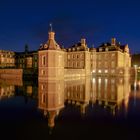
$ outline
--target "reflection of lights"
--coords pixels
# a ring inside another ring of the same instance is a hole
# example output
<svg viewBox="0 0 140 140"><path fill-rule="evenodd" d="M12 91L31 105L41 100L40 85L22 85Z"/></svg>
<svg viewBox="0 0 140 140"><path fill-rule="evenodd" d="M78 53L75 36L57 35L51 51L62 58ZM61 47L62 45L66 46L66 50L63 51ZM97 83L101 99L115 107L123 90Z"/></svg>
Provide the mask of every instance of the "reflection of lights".
<svg viewBox="0 0 140 140"><path fill-rule="evenodd" d="M111 79L111 83L114 84L115 83L115 79Z"/></svg>
<svg viewBox="0 0 140 140"><path fill-rule="evenodd" d="M137 84L138 83L134 82L134 91L136 91Z"/></svg>
<svg viewBox="0 0 140 140"><path fill-rule="evenodd" d="M98 81L99 84L101 84L101 78L99 78Z"/></svg>
<svg viewBox="0 0 140 140"><path fill-rule="evenodd" d="M139 87L140 85L140 80L138 83Z"/></svg>
<svg viewBox="0 0 140 140"><path fill-rule="evenodd" d="M95 84L96 81L94 77L92 80L92 82Z"/></svg>
<svg viewBox="0 0 140 140"><path fill-rule="evenodd" d="M139 66L135 65L134 64L134 68L137 68Z"/></svg>
<svg viewBox="0 0 140 140"><path fill-rule="evenodd" d="M106 77L105 82L107 85L108 80Z"/></svg>
<svg viewBox="0 0 140 140"><path fill-rule="evenodd" d="M123 71L121 69L120 74L123 74Z"/></svg>
<svg viewBox="0 0 140 140"><path fill-rule="evenodd" d="M108 70L105 70L105 73L108 73Z"/></svg>
<svg viewBox="0 0 140 140"><path fill-rule="evenodd" d="M93 70L93 74L94 73L97 71Z"/></svg>
<svg viewBox="0 0 140 140"><path fill-rule="evenodd" d="M119 78L119 82L122 83L123 81L122 77L120 80Z"/></svg>
<svg viewBox="0 0 140 140"><path fill-rule="evenodd" d="M98 70L99 73L101 73L101 70Z"/></svg>

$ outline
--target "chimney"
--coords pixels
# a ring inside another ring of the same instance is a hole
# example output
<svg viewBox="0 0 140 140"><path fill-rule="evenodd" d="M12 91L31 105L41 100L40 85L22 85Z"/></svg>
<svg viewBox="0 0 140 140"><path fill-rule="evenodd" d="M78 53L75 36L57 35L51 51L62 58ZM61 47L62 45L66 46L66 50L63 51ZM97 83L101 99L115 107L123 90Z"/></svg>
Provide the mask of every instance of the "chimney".
<svg viewBox="0 0 140 140"><path fill-rule="evenodd" d="M111 45L116 45L116 38L112 38L111 41Z"/></svg>
<svg viewBox="0 0 140 140"><path fill-rule="evenodd" d="M82 38L84 39L81 39L81 45L86 45L86 39Z"/></svg>

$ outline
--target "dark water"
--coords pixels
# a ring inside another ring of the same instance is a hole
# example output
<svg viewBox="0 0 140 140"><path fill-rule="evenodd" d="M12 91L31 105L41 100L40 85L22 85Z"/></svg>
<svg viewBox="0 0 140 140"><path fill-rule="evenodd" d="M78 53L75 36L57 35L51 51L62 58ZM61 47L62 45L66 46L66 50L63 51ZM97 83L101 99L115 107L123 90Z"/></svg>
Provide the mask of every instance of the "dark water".
<svg viewBox="0 0 140 140"><path fill-rule="evenodd" d="M63 81L31 80L23 80L5 79L0 79L0 140L10 139L21 140L32 139L36 140L41 139L99 139L110 139L108 140L117 139L139 139L140 129L140 81L133 78L126 78L104 77L90 77L85 79L71 79Z"/></svg>

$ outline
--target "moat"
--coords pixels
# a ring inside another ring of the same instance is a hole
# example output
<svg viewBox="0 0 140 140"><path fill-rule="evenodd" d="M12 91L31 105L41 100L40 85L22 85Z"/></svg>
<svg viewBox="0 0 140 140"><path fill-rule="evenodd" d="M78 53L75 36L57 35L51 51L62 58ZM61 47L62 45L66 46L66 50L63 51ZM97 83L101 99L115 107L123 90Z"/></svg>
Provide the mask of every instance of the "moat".
<svg viewBox="0 0 140 140"><path fill-rule="evenodd" d="M140 126L140 80L136 78L118 77L107 77L90 77L75 79L68 79L64 81L60 80L52 81L46 80L48 79L42 81L26 79L22 80L8 79L0 79L0 129L1 139L13 139L17 140L34 139L76 139L88 139L92 138L97 139L134 139L138 138L139 134Z"/></svg>

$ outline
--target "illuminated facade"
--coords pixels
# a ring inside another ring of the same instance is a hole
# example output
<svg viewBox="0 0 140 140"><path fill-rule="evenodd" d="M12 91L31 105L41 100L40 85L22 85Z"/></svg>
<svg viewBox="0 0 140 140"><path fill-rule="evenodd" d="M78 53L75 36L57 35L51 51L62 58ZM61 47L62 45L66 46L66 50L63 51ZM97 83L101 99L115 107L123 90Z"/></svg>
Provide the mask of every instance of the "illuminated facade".
<svg viewBox="0 0 140 140"><path fill-rule="evenodd" d="M62 48L55 40L55 32L51 31L50 30L48 40L45 44L41 45L38 51L28 51L27 47L25 48L25 52L13 53L15 52L5 51L0 51L0 67L14 67L23 69L23 74L28 75L39 75L40 80L41 79L48 77L47 78L52 80L76 77L88 76L93 75L101 75L122 76L129 76L131 72L130 67L131 69L131 59L128 45L122 45L119 43L117 43L115 38L111 39L111 43L105 43L100 46L97 48L88 48L87 44L85 39L82 38L80 42L68 48Z"/></svg>
<svg viewBox="0 0 140 140"><path fill-rule="evenodd" d="M75 77L88 76L92 74L95 75L102 75L123 76L130 76L131 60L128 45L123 46L116 42L115 38L112 39L111 44L109 43L104 44L97 48L88 48L85 39L81 39L81 42L78 43L69 48L65 49L62 49L56 42L54 37L55 33L51 31L50 33L49 31L49 38L47 42L48 43L46 43L40 47L38 54L39 62L39 78L43 77L41 78L47 77L50 79L61 79Z"/></svg>
<svg viewBox="0 0 140 140"><path fill-rule="evenodd" d="M10 51L0 50L0 68L8 68L6 67L10 68L15 67L15 53L12 51Z"/></svg>
<svg viewBox="0 0 140 140"><path fill-rule="evenodd" d="M39 73L39 78L42 79L48 77L48 79L61 79L78 76L80 77L82 76L86 76L91 75L91 72L95 69L96 65L95 61L94 61L96 58L96 51L94 48L90 49L87 46L85 39L81 39L81 42L67 49L63 49L56 43L54 35L55 35L55 33L51 31L50 33L49 31L49 38L47 42L43 45L40 48L38 52L38 57L39 61L38 65Z"/></svg>
<svg viewBox="0 0 140 140"><path fill-rule="evenodd" d="M98 75L107 75L122 76L129 76L130 74L131 63L131 59L129 51L129 49L128 45L120 45L120 43L117 43L115 38L114 37L111 41L111 43L105 43L101 45L101 46L96 49L97 50L96 57L97 57L96 62L97 67L96 68L95 73Z"/></svg>

